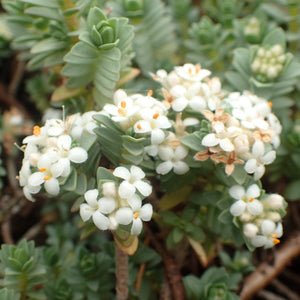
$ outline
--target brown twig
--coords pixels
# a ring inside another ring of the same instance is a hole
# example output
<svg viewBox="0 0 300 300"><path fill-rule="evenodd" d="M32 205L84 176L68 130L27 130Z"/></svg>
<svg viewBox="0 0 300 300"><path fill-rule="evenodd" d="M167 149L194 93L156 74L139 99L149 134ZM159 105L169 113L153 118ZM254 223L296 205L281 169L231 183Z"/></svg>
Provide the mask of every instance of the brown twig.
<svg viewBox="0 0 300 300"><path fill-rule="evenodd" d="M9 244L14 244L14 241L12 237L10 222L10 218L8 218L2 223L1 227L1 230L4 243Z"/></svg>
<svg viewBox="0 0 300 300"><path fill-rule="evenodd" d="M262 290L258 292L258 295L263 298L267 300L286 300L286 299L280 296L276 295L273 293L269 291L263 290Z"/></svg>
<svg viewBox="0 0 300 300"><path fill-rule="evenodd" d="M170 285L168 279L166 275L165 274L163 280L160 293L160 298L158 299L163 300L172 300L172 295Z"/></svg>
<svg viewBox="0 0 300 300"><path fill-rule="evenodd" d="M128 255L125 253L115 244L115 258L116 266L115 270L116 278L116 299L119 300L127 300L128 298Z"/></svg>
<svg viewBox="0 0 300 300"><path fill-rule="evenodd" d="M162 256L163 261L165 268L167 277L169 281L172 293L173 298L171 299L178 300L186 300L184 287L182 281L182 277L178 266L172 256L166 251L147 225L145 223L145 228L151 240L151 242L155 248L157 252L159 252Z"/></svg>
<svg viewBox="0 0 300 300"><path fill-rule="evenodd" d="M16 67L15 69L8 88L8 93L13 96L15 96L17 92L19 86L24 74L25 66L25 62L23 61L19 61L17 57L16 58L17 60Z"/></svg>
<svg viewBox="0 0 300 300"><path fill-rule="evenodd" d="M278 290L281 294L286 295L287 299L294 300L300 300L300 297L293 291L280 281L278 279L274 279L271 281L271 285L274 286L275 289Z"/></svg>
<svg viewBox="0 0 300 300"><path fill-rule="evenodd" d="M248 276L245 281L244 286L241 292L240 296L241 300L245 300L249 299L259 291L269 284L278 274L282 272L284 268L288 265L293 258L300 254L300 232L297 232L288 240L275 252L274 259L274 263L275 264L271 265L267 262L262 263L257 269L257 270Z"/></svg>

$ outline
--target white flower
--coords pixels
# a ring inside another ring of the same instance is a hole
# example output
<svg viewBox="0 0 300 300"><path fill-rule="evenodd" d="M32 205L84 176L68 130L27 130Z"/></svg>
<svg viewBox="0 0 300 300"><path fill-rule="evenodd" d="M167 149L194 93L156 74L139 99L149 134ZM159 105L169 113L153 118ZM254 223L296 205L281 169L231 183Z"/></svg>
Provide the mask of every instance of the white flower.
<svg viewBox="0 0 300 300"><path fill-rule="evenodd" d="M108 218L105 214L111 213L115 208L115 203L114 199L110 198L106 198L104 197L98 200L98 189L88 190L84 195L84 197L87 203L80 204L80 215L84 223L92 217L94 223L99 229L104 230L108 229L110 223Z"/></svg>
<svg viewBox="0 0 300 300"><path fill-rule="evenodd" d="M234 216L239 216L243 214L246 209L250 214L255 215L259 215L263 210L263 206L260 201L256 199L260 195L260 191L259 187L255 184L253 184L248 187L247 191L245 191L244 187L237 185L234 186L229 189L229 193L231 197L237 200L239 200L231 205L230 210L231 214Z"/></svg>
<svg viewBox="0 0 300 300"><path fill-rule="evenodd" d="M118 192L120 197L123 198L127 199L133 196L137 190L144 196L146 197L150 195L152 191L152 188L150 184L143 180L141 179L145 178L145 174L142 170L142 169L136 166L131 166L130 171L127 168L123 167L118 167L114 170L113 175L120 178L124 179L124 181L120 184Z"/></svg>
<svg viewBox="0 0 300 300"><path fill-rule="evenodd" d="M88 155L85 149L78 147L71 148L72 138L68 135L62 135L58 137L56 147L53 149L49 149L48 153L52 152L56 153L58 157L56 162L51 167L53 173L56 178L60 176L67 177L70 173L70 161L76 163L81 163L87 160Z"/></svg>
<svg viewBox="0 0 300 300"><path fill-rule="evenodd" d="M156 172L159 174L164 175L168 173L173 169L174 173L180 175L187 173L189 171L189 167L186 163L182 161L187 155L189 150L185 147L181 145L178 145L175 150L172 147L168 146L160 146L158 150L158 155L164 162L160 163L156 168Z"/></svg>
<svg viewBox="0 0 300 300"><path fill-rule="evenodd" d="M280 242L279 238L281 237L283 233L282 224L280 223L277 224L276 227L274 222L268 220L264 220L262 224L261 228L263 232L262 233L257 235L251 239L251 242L254 247L263 247L267 249L272 247Z"/></svg>
<svg viewBox="0 0 300 300"><path fill-rule="evenodd" d="M142 202L137 199L134 200L136 201L131 200L130 205L132 207L124 207L117 210L116 215L116 219L119 224L126 225L130 224L132 222L131 230L131 234L134 235L139 235L142 229L142 221L150 221L153 213L152 205L148 203L142 206L141 207L141 203Z"/></svg>
<svg viewBox="0 0 300 300"><path fill-rule="evenodd" d="M206 77L208 77L211 73L210 71L205 69L201 69L201 67L199 64L195 65L187 63L182 66L175 67L175 70L178 76L186 80L193 81L201 81Z"/></svg>
<svg viewBox="0 0 300 300"><path fill-rule="evenodd" d="M263 175L265 171L265 169L264 165L266 165L270 164L275 160L276 156L276 151L272 150L266 153L265 152L264 142L258 140L253 144L252 149L252 153L251 151L252 157L245 164L244 168L246 172L250 174L254 174L254 179L256 180L260 179Z"/></svg>
<svg viewBox="0 0 300 300"><path fill-rule="evenodd" d="M276 210L282 208L284 203L284 199L281 195L277 194L271 194L263 201L264 207L274 209Z"/></svg>
<svg viewBox="0 0 300 300"><path fill-rule="evenodd" d="M79 139L82 135L82 134L86 132L89 134L94 134L94 131L93 131L97 126L96 122L94 121L93 116L98 113L94 111L90 111L85 113L81 116L78 114L72 125L72 127L70 131L70 135L74 138Z"/></svg>
<svg viewBox="0 0 300 300"><path fill-rule="evenodd" d="M157 112L153 109L144 109L140 111L140 113L142 120L138 121L134 126L134 131L137 133L151 133L151 144L157 144L155 145L162 143L165 138L165 135L162 129L166 129L172 126L171 125L171 124L167 117L162 115L158 112Z"/></svg>

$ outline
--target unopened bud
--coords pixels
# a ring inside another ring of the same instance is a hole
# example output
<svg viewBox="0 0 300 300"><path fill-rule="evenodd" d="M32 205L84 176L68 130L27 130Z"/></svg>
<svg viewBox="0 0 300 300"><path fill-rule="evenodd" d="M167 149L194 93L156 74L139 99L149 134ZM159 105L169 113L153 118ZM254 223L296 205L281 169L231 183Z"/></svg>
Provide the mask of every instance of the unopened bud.
<svg viewBox="0 0 300 300"><path fill-rule="evenodd" d="M258 232L258 227L255 225L251 223L248 223L243 226L243 231L244 235L248 238L252 238L255 237Z"/></svg>

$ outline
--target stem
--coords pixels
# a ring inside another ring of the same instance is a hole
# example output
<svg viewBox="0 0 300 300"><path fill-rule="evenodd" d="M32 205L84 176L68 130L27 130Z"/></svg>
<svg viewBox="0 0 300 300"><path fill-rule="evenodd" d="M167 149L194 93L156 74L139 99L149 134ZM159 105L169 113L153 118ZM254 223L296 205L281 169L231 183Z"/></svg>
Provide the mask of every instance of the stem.
<svg viewBox="0 0 300 300"><path fill-rule="evenodd" d="M116 300L127 300L128 298L128 255L125 253L115 244L115 257L116 267L115 271L116 279Z"/></svg>

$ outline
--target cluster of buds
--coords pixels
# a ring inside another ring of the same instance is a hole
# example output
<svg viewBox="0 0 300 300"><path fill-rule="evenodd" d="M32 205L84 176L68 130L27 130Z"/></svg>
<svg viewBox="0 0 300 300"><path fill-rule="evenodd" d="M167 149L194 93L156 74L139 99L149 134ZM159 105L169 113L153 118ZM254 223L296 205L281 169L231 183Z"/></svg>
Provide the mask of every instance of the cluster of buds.
<svg viewBox="0 0 300 300"><path fill-rule="evenodd" d="M261 81L272 80L277 77L282 70L286 59L286 56L282 47L280 44L275 44L272 48L268 49L261 47L257 50L256 55L251 65L251 69L256 75L257 79Z"/></svg>
<svg viewBox="0 0 300 300"><path fill-rule="evenodd" d="M71 163L79 164L85 162L88 157L87 151L82 146L81 148L77 139L79 134L93 134L93 129L96 125L91 116L96 112L90 112L81 116L78 114L68 117L66 121L58 119L51 119L47 121L43 127L34 126L33 131L33 135L27 136L23 141L23 146L21 147L24 152L24 157L21 170L18 177L20 184L23 188L24 194L29 200L34 201L32 194L37 194L43 188L50 195L54 196L59 194L60 190L60 184L70 175L71 169Z"/></svg>
<svg viewBox="0 0 300 300"><path fill-rule="evenodd" d="M150 221L153 211L152 207L149 203L142 205L142 200L151 194L152 188L150 184L144 180L145 174L138 166L131 166L130 170L124 167L118 167L112 172L117 181L108 181L103 183L99 193L98 189L88 190L84 196L86 203L81 204L80 209L80 214L83 221L85 222L92 218L93 223L101 230L105 230L109 229L114 231L121 225L132 225L130 230L132 235L139 235L142 229L142 221Z"/></svg>
<svg viewBox="0 0 300 300"><path fill-rule="evenodd" d="M260 25L261 27L260 21L255 17L251 17L247 24L244 28L244 32L245 36L259 36L261 32Z"/></svg>
<svg viewBox="0 0 300 300"><path fill-rule="evenodd" d="M233 216L237 217L242 226L244 235L248 238L254 247L259 247L270 248L279 243L283 232L282 227L280 211L284 209L285 203L283 197L277 194L268 194L261 197L261 190L256 184L252 184L245 190L244 186L235 185L229 189L229 193L232 198L236 200L230 207L230 211Z"/></svg>

